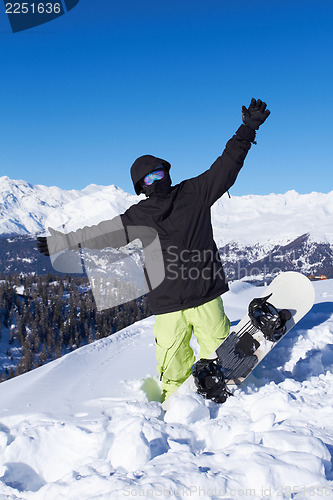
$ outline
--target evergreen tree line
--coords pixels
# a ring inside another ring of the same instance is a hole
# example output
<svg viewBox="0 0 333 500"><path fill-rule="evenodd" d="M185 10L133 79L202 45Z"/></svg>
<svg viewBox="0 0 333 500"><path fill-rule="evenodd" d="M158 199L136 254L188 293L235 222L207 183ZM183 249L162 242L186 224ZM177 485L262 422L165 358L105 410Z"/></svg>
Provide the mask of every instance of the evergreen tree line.
<svg viewBox="0 0 333 500"><path fill-rule="evenodd" d="M70 351L116 332L138 320L148 317L151 313L145 297L139 299L105 311L97 311L87 278L68 276L62 277L49 275L18 275L2 276L0 282L0 338L3 328L8 328L10 337L7 355L10 359L10 346L19 344L22 355L18 365L9 369L5 367L0 367L0 382L21 374L57 358Z"/></svg>

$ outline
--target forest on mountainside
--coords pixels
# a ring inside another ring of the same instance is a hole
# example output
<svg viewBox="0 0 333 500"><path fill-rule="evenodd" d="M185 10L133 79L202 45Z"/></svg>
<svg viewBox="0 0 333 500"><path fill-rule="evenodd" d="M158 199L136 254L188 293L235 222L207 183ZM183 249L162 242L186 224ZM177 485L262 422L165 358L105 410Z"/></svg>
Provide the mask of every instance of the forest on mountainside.
<svg viewBox="0 0 333 500"><path fill-rule="evenodd" d="M63 355L77 348L114 333L139 320L151 315L147 301L143 297L114 308L102 311L97 311L87 277L80 277L67 275L62 277L49 274L43 275L2 275L0 283L0 345L3 351L0 366L0 382L31 370Z"/></svg>

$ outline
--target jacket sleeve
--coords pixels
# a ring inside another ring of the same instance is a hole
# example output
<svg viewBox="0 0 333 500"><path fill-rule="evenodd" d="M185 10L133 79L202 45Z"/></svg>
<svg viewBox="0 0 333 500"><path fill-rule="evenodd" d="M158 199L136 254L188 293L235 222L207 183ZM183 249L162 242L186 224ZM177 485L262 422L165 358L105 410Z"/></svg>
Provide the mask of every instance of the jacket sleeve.
<svg viewBox="0 0 333 500"><path fill-rule="evenodd" d="M117 216L110 220L103 221L96 225L90 226L86 226L77 230L64 234L60 234L64 244L63 246L72 250L76 250L79 248L101 249L109 247L115 248L119 248L128 244L136 239L140 239L144 246L148 246L156 237L156 231L151 228L144 225L144 220L140 220L137 215L137 204L128 209L125 213ZM60 248L62 242L57 239L53 243L59 247L53 250L53 254L64 248Z"/></svg>
<svg viewBox="0 0 333 500"><path fill-rule="evenodd" d="M70 232L64 235L66 242L66 247L72 250L77 250L80 245L81 248L100 249L111 247L118 248L127 244L128 242L125 228L122 222L121 216L117 216L112 219L103 221L96 225L90 226L86 226L75 231Z"/></svg>
<svg viewBox="0 0 333 500"><path fill-rule="evenodd" d="M202 174L190 180L200 196L209 207L226 192L234 183L240 170L242 167L246 156L255 138L255 131L244 125L241 125L234 136L228 141L222 155L214 162L210 168Z"/></svg>

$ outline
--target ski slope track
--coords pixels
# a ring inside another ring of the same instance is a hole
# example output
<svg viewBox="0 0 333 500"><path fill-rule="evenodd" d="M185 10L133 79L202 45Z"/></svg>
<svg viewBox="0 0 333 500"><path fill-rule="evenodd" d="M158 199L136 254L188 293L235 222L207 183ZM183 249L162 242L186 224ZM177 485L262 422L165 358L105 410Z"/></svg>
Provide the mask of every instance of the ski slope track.
<svg viewBox="0 0 333 500"><path fill-rule="evenodd" d="M333 279L315 283L316 301L313 308L264 360L242 386L221 406L190 392L175 399L165 415L159 401L160 389L155 370L153 318L147 318L107 338L95 342L35 370L0 384L0 499L13 500L66 500L143 498L202 499L282 499L333 498L333 409ZM238 281L231 284L231 290L224 295L225 309L233 324L240 320L250 300L263 292L252 285ZM197 344L192 340L193 348L197 354Z"/></svg>

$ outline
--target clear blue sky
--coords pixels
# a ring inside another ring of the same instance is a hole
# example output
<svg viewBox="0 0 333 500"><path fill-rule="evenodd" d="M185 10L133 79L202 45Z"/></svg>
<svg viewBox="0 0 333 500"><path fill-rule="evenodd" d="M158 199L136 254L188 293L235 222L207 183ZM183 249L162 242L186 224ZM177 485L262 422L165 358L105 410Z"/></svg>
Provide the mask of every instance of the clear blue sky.
<svg viewBox="0 0 333 500"><path fill-rule="evenodd" d="M327 192L332 189L333 81L333 1L283 0L239 0L235 2L220 0L80 0L79 4L67 14L39 27L13 34L1 3L0 10L1 99L0 104L0 174L34 183L80 189L91 183L105 185L114 184L133 193L128 169L135 159L142 154L153 154L171 161L173 183L201 173L221 154L225 144L241 123L241 106L249 104L251 96L267 101L271 115L258 133L258 145L251 148L244 168L231 191L234 195L279 193L294 189L302 193L317 191Z"/></svg>

